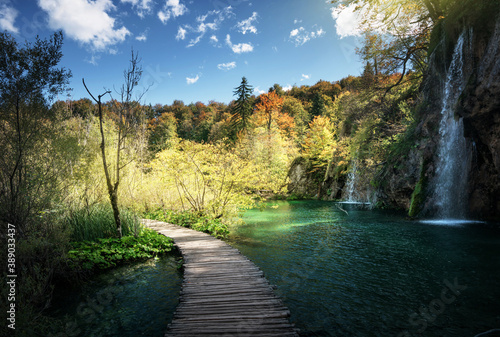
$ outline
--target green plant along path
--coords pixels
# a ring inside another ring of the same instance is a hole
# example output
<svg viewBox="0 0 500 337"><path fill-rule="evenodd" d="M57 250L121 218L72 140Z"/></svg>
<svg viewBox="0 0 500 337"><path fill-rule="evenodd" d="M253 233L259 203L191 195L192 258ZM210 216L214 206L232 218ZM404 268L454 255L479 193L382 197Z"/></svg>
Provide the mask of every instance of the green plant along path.
<svg viewBox="0 0 500 337"><path fill-rule="evenodd" d="M149 259L159 256L171 251L173 247L173 241L169 238L158 234L154 231L149 229L142 229L138 236L125 236L121 238L109 238L105 239L101 238L94 242L90 241L76 242L71 243L71 249L68 253L68 257L70 261L76 268L81 267L84 269L106 269L127 262Z"/></svg>

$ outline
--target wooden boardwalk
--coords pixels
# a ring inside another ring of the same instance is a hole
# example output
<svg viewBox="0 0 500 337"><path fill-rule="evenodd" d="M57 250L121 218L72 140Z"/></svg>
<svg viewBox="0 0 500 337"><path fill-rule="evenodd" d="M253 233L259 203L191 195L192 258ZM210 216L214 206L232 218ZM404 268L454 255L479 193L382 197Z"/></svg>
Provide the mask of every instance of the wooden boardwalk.
<svg viewBox="0 0 500 337"><path fill-rule="evenodd" d="M271 287L264 277L263 272L237 250L220 240L206 234L182 227L152 220L142 220L145 225L173 239L183 255L184 263L184 277L179 304L165 336L207 336L225 337L234 336L257 336L267 337L298 336L297 331L288 320L289 312L284 306L280 299L275 296Z"/></svg>

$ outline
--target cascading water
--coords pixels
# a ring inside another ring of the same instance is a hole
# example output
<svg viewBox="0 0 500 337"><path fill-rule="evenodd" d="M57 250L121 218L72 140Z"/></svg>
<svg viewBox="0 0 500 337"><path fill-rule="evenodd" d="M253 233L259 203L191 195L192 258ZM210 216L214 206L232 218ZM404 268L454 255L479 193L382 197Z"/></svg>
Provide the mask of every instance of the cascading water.
<svg viewBox="0 0 500 337"><path fill-rule="evenodd" d="M464 76L463 72L464 62L464 50L465 31L458 39L447 75L444 91L439 129L439 134L440 138L438 152L438 158L434 183L434 198L437 209L437 216L442 219L465 219L467 203L467 186L468 154L466 141L464 137L463 124L462 118L456 119L454 105L464 88Z"/></svg>
<svg viewBox="0 0 500 337"><path fill-rule="evenodd" d="M363 182L358 171L357 166L357 160L354 160L350 171L348 175L346 183L344 188L343 199L342 203L350 204L374 205L373 199L376 195L370 191L369 187L365 186L365 182Z"/></svg>
<svg viewBox="0 0 500 337"><path fill-rule="evenodd" d="M354 161L350 172L349 172L347 181L345 187L346 185L346 194L344 198L346 203L355 203L359 202L359 198L356 192L355 186L356 182L356 169L357 171L356 165L356 161Z"/></svg>

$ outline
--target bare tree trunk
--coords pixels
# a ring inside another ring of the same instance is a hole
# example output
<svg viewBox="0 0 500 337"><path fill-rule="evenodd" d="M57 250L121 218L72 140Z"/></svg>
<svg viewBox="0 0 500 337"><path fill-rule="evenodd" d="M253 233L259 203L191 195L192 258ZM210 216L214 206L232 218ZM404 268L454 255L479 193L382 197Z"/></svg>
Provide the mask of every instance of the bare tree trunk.
<svg viewBox="0 0 500 337"><path fill-rule="evenodd" d="M85 87L90 96L98 103L101 139L101 152L109 197L113 211L114 218L118 235L122 238L122 227L118 205L118 190L120 182L120 172L128 163L122 164L121 152L124 148L128 136L134 129L135 120L133 114L133 108L132 95L142 76L142 69L139 65L140 61L137 54L132 51L132 53L129 70L124 71L125 83L121 88L121 106L119 107L118 120L115 121L118 129L117 135L116 160L114 170L115 176L113 182L109 173L110 169L106 159L105 143L105 139L103 127L103 119L101 103L101 98L112 91L107 91L103 94L98 96L97 101L92 95L86 86L84 81L82 80ZM147 89L139 95L138 102L147 90Z"/></svg>
<svg viewBox="0 0 500 337"><path fill-rule="evenodd" d="M106 146L103 125L102 104L100 99L111 91L107 91L103 94L98 96L97 100L90 92L86 86L83 78L82 81L89 94L94 100L98 105L99 124L100 128L101 140L100 148L101 150L101 154L108 192L109 197L112 208L117 231L118 236L122 238L122 229L120 215L118 205L118 197L117 193L119 182L117 178L117 180L114 186L113 186L109 172L109 168L107 162L106 152L105 148Z"/></svg>

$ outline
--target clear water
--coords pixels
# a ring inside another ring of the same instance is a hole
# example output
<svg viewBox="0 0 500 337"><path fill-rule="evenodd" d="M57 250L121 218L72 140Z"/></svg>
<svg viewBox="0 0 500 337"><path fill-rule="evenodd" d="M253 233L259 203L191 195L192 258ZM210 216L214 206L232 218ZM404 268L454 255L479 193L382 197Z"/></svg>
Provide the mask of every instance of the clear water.
<svg viewBox="0 0 500 337"><path fill-rule="evenodd" d="M256 263L265 273L269 281L277 286L277 291L291 311L291 318L304 336L454 336L474 336L491 329L500 327L500 226L493 224L475 223L429 224L407 220L401 215L344 204L341 211L333 202L309 201L275 202L261 212L257 208L244 214L245 225L234 226L230 243Z"/></svg>
<svg viewBox="0 0 500 337"><path fill-rule="evenodd" d="M175 257L165 257L158 259L117 268L99 275L86 285L77 289L58 289L55 293L51 315L65 320L65 328L60 331L53 331L52 336L112 337L133 337L138 336L159 337L163 336L176 308L183 275L178 272Z"/></svg>

